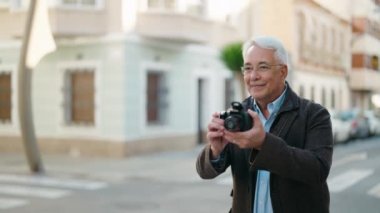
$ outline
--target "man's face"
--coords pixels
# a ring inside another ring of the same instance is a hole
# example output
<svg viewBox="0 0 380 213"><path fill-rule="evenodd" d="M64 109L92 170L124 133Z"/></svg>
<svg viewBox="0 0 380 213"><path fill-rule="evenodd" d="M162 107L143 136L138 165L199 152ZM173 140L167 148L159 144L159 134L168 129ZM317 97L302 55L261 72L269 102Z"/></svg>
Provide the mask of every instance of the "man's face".
<svg viewBox="0 0 380 213"><path fill-rule="evenodd" d="M251 96L260 104L267 104L273 101L280 96L283 91L285 83L285 79L287 75L287 67L275 60L274 54L274 50L262 48L255 46L251 46L244 57L244 67L248 68L244 75L244 80L247 88Z"/></svg>

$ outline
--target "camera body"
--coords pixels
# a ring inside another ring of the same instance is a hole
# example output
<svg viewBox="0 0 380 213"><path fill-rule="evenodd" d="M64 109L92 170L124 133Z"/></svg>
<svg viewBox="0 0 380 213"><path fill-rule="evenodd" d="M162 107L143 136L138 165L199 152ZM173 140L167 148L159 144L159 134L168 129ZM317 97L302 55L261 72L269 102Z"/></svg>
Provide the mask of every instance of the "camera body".
<svg viewBox="0 0 380 213"><path fill-rule="evenodd" d="M243 110L243 105L239 102L233 102L231 103L232 109L230 110L221 112L219 118L224 120L224 127L229 131L233 132L246 131L252 128L253 124L252 118L251 117L248 113Z"/></svg>

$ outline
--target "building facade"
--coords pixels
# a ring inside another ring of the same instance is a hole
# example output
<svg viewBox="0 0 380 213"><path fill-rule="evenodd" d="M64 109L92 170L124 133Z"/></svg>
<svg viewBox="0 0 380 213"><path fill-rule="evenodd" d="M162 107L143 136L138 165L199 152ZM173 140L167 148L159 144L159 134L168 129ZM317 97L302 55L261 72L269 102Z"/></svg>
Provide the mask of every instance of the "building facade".
<svg viewBox="0 0 380 213"><path fill-rule="evenodd" d="M362 1L352 0L352 32L353 36L352 41L352 72L350 73L349 80L350 87L352 91L352 101L351 105L356 108L371 109L377 107L373 101L372 97L380 93L380 69L379 65L380 47L380 12L379 8L380 2L370 0Z"/></svg>
<svg viewBox="0 0 380 213"><path fill-rule="evenodd" d="M33 111L36 133L42 152L51 153L69 153L73 155L127 156L145 152L193 147L203 140L207 122L214 111L225 110L225 96L231 97L229 87L234 87L231 74L220 61L218 49L226 43L241 39L233 27L215 18L207 17L207 3L201 1L190 4L183 1L164 0L160 1L127 1L117 0L71 1L49 1L49 17L52 29L57 45L57 50L43 58L34 70L32 85ZM25 1L11 1L2 2L0 13L1 28L0 63L1 104L0 115L0 151L13 151L22 150L17 109L17 69L23 26L25 22L27 4L21 4Z"/></svg>
<svg viewBox="0 0 380 213"><path fill-rule="evenodd" d="M349 108L350 102L350 93L347 81L347 77L350 70L350 50L351 30L349 18L340 16L317 1L305 0L291 0L277 1L273 0L261 1L252 0L250 6L255 12L251 14L253 21L249 24L251 27L251 36L265 35L272 35L281 39L288 51L290 69L288 80L291 84L293 88L299 95L312 100L321 104L332 110L337 110Z"/></svg>
<svg viewBox="0 0 380 213"><path fill-rule="evenodd" d="M213 112L225 110L231 100L241 100L238 83L220 60L220 50L226 44L236 41L243 41L258 35L273 35L282 40L289 53L289 81L292 87L299 95L324 105L330 110L342 110L357 106L366 109L373 107L371 97L379 92L380 75L378 61L380 48L378 1L368 0L364 1L354 0L335 1L323 0L240 0L236 1L222 0L96 0L89 1L77 0L47 0L49 8L49 20L58 49L43 58L33 72L32 105L37 138L42 152L78 155L96 155L122 157L146 152L193 147L204 141L206 126ZM21 151L22 145L18 120L17 85L17 68L28 4L27 0L2 0L0 7L0 151Z"/></svg>

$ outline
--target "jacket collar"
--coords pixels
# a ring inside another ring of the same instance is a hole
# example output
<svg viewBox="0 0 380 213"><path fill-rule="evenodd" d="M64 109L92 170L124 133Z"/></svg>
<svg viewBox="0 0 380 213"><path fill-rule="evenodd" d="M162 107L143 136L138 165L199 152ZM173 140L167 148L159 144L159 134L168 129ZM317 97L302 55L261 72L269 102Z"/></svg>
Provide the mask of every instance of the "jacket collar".
<svg viewBox="0 0 380 213"><path fill-rule="evenodd" d="M287 111L291 111L295 109L299 108L300 102L299 96L292 90L288 83L289 82L286 82L287 86L287 88L285 100L279 111L279 113L285 112Z"/></svg>

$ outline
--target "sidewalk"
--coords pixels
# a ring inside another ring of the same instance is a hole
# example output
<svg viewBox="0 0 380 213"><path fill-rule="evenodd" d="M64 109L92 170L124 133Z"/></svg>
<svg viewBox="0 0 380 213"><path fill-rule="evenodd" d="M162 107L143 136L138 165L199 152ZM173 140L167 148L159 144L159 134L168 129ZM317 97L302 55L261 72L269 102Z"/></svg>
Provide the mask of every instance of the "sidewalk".
<svg viewBox="0 0 380 213"><path fill-rule="evenodd" d="M196 158L202 147L203 146L199 146L189 151L174 151L141 156L132 157L120 159L97 158L74 157L58 155L42 155L42 159L45 170L45 175L52 176L82 177L114 182L121 181L128 179L147 179L155 181L187 182L202 181L196 173L195 164ZM30 174L26 158L22 153L17 154L0 154L0 172L3 173Z"/></svg>

